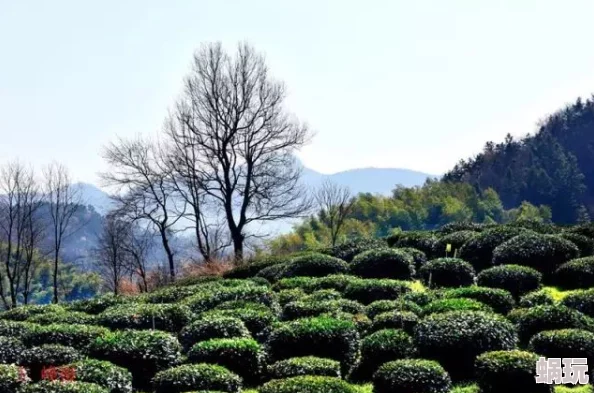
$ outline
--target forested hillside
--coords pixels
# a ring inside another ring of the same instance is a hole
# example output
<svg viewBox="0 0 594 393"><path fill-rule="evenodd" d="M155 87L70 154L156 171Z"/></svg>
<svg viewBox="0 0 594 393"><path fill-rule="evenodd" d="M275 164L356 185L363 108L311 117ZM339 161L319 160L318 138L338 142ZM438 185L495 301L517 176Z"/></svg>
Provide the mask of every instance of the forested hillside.
<svg viewBox="0 0 594 393"><path fill-rule="evenodd" d="M509 135L502 143L487 142L482 153L473 158L462 161L443 177L444 181L464 182L472 184L479 191L492 188L498 193L505 208L516 206L523 201L551 206L553 214L553 221L559 223L587 222L594 213L594 102L592 98L585 100L579 99L573 104L549 116L542 121L537 132L517 141Z"/></svg>

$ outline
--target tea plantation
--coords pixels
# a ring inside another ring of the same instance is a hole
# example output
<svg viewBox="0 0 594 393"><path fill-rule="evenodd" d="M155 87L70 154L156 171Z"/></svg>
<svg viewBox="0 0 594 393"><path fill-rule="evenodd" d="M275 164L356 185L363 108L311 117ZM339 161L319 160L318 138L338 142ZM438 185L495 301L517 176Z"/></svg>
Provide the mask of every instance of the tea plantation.
<svg viewBox="0 0 594 393"><path fill-rule="evenodd" d="M132 297L104 296L71 304L21 307L0 313L0 393L130 393L237 392L284 393L412 393L591 392L591 384L580 386L547 385L535 383L536 362L540 356L559 358L587 358L589 367L594 365L594 225L561 228L545 224L490 226L456 223L431 232L404 232L379 240L354 240L329 249L259 259L226 273L224 277L190 278L151 293Z"/></svg>

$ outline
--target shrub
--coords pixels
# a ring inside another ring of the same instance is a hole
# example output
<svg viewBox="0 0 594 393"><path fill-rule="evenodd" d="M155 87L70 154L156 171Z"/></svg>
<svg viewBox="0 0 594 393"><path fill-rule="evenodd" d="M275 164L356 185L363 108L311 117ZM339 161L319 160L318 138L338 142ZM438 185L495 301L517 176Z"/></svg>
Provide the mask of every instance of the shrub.
<svg viewBox="0 0 594 393"><path fill-rule="evenodd" d="M570 241L577 246L580 252L579 257L585 257L592 256L594 253L594 239L575 233L567 232L563 232L558 235L565 239Z"/></svg>
<svg viewBox="0 0 594 393"><path fill-rule="evenodd" d="M458 250L468 241L472 239L478 235L478 233L470 230L462 230L448 234L447 234L439 238L435 243L433 247L433 255L438 256L446 256L446 248L449 243L451 246L451 252L447 255L451 255Z"/></svg>
<svg viewBox="0 0 594 393"><path fill-rule="evenodd" d="M158 372L153 379L153 384L155 389L155 393L179 393L193 391L217 391L231 393L239 393L241 390L241 378L222 366L210 364L187 364L178 366L164 371Z"/></svg>
<svg viewBox="0 0 594 393"><path fill-rule="evenodd" d="M312 280L307 287L307 289L310 292L326 289L333 289L341 293L343 293L348 285L353 282L356 282L360 280L358 277L348 275L339 274L335 275L331 275L324 277L317 278Z"/></svg>
<svg viewBox="0 0 594 393"><path fill-rule="evenodd" d="M320 302L310 301L298 301L289 303L283 308L282 319L285 320L292 320L301 318L317 316L324 313L335 311L341 311L353 314L363 313L364 308L361 304L351 300L341 299L340 300L318 301Z"/></svg>
<svg viewBox="0 0 594 393"><path fill-rule="evenodd" d="M357 393L357 389L348 383L338 378L321 376L311 376L298 376L286 379L273 380L265 384L259 389L259 393L346 393Z"/></svg>
<svg viewBox="0 0 594 393"><path fill-rule="evenodd" d="M452 311L446 313L430 315L419 322L415 330L415 341L423 357L439 361L454 380L463 380L472 376L473 364L477 355L488 351L513 349L517 342L516 332L513 324L501 316L478 311Z"/></svg>
<svg viewBox="0 0 594 393"><path fill-rule="evenodd" d="M503 289L510 292L516 299L527 293L536 290L541 286L542 278L542 274L536 270L527 266L513 265L502 265L486 269L479 273L477 278L477 282L480 286Z"/></svg>
<svg viewBox="0 0 594 393"><path fill-rule="evenodd" d="M590 222L578 225L573 226L567 229L567 232L571 233L575 233L594 239L594 223Z"/></svg>
<svg viewBox="0 0 594 393"><path fill-rule="evenodd" d="M356 329L360 336L365 336L370 329L372 325L372 321L364 314L359 313L355 314L350 313L341 311L334 311L322 314L321 313L320 317L326 317L339 319L348 321L354 324Z"/></svg>
<svg viewBox="0 0 594 393"><path fill-rule="evenodd" d="M376 316L371 327L371 331L377 331L385 329L402 329L407 332L412 334L419 321L419 317L415 314L409 311L392 311L383 313Z"/></svg>
<svg viewBox="0 0 594 393"><path fill-rule="evenodd" d="M23 341L27 347L38 346L46 344L57 344L72 347L76 349L83 350L98 337L109 332L109 330L102 327L89 325L69 324L52 324L48 325L39 325L34 327L23 336Z"/></svg>
<svg viewBox="0 0 594 393"><path fill-rule="evenodd" d="M91 383L74 381L70 382L52 381L41 381L40 383L25 386L21 393L109 393L109 391L105 388L96 384Z"/></svg>
<svg viewBox="0 0 594 393"><path fill-rule="evenodd" d="M27 319L27 323L28 322L39 324L53 324L57 323L62 324L80 324L93 325L97 323L96 317L97 316L81 312L73 311L68 312L55 312L38 314L31 317Z"/></svg>
<svg viewBox="0 0 594 393"><path fill-rule="evenodd" d="M199 363L218 364L241 376L244 381L249 385L256 385L261 377L264 364L264 353L257 341L250 338L225 338L221 339L214 339L197 343L192 347L188 353L188 361L195 363Z"/></svg>
<svg viewBox="0 0 594 393"><path fill-rule="evenodd" d="M0 364L0 391L4 393L20 393L22 389L28 381L26 370L14 364Z"/></svg>
<svg viewBox="0 0 594 393"><path fill-rule="evenodd" d="M205 315L183 328L179 334L179 339L184 349L188 349L197 342L220 338L246 338L250 336L250 332L242 320L231 316L216 316Z"/></svg>
<svg viewBox="0 0 594 393"><path fill-rule="evenodd" d="M252 301L238 300L230 300L222 303L217 306L215 310L224 310L247 309L255 310L257 311L272 312L276 315L280 314L281 309L279 305L273 300L271 304L267 305Z"/></svg>
<svg viewBox="0 0 594 393"><path fill-rule="evenodd" d="M47 344L39 347L35 347L27 349L21 354L20 364L30 369L30 376L33 381L39 381L41 378L41 374L43 367L50 366L62 366L76 361L81 358L81 354L74 348L55 344Z"/></svg>
<svg viewBox="0 0 594 393"><path fill-rule="evenodd" d="M306 293L310 293L315 290L314 285L319 279L311 277L295 277L291 278L287 278L281 279L273 285L272 290L279 291L293 289L300 289Z"/></svg>
<svg viewBox="0 0 594 393"><path fill-rule="evenodd" d="M320 253L313 253L293 258L286 266L281 275L282 278L286 278L302 276L311 277L321 277L333 274L339 274L348 272L349 267L345 261Z"/></svg>
<svg viewBox="0 0 594 393"><path fill-rule="evenodd" d="M213 283L218 281L222 281L222 277L218 276L208 275L189 275L177 279L172 285L176 287L192 286L193 285L200 284Z"/></svg>
<svg viewBox="0 0 594 393"><path fill-rule="evenodd" d="M355 256L365 251L387 247L387 244L382 240L374 238L358 238L354 239L351 239L344 242L340 243L333 247L322 250L322 253L338 258L347 262L351 262Z"/></svg>
<svg viewBox="0 0 594 393"><path fill-rule="evenodd" d="M456 287L472 285L475 277L475 272L471 264L460 259L456 258L439 258L427 262L420 270L420 276L423 282L430 287Z"/></svg>
<svg viewBox="0 0 594 393"><path fill-rule="evenodd" d="M385 329L376 331L363 339L361 343L361 361L357 367L355 379L362 381L369 381L380 366L385 363L393 360L416 357L417 353L417 349L411 336L403 330L391 329Z"/></svg>
<svg viewBox="0 0 594 393"><path fill-rule="evenodd" d="M414 248L424 252L427 256L431 256L437 239L433 233L421 231L410 231L399 233L396 239L389 237L387 240L389 245L398 248Z"/></svg>
<svg viewBox="0 0 594 393"><path fill-rule="evenodd" d="M560 303L568 307L576 310L590 317L594 317L594 288L586 290L579 290L573 291L565 296Z"/></svg>
<svg viewBox="0 0 594 393"><path fill-rule="evenodd" d="M183 303L190 307L191 311L195 313L199 313L213 309L226 301L237 300L249 301L271 306L275 301L275 297L269 288L259 286L253 285L243 285L231 287L220 287L215 290L206 292L202 292L183 300Z"/></svg>
<svg viewBox="0 0 594 393"><path fill-rule="evenodd" d="M516 322L520 339L522 343L527 343L532 336L542 331L571 328L589 330L594 330L594 323L592 319L578 311L562 305L556 305L554 306L536 306L529 309L519 315Z"/></svg>
<svg viewBox="0 0 594 393"><path fill-rule="evenodd" d="M404 294L401 299L405 301L415 303L421 307L433 301L436 297L434 293L430 291L416 291L414 292L409 292Z"/></svg>
<svg viewBox="0 0 594 393"><path fill-rule="evenodd" d="M379 300L386 300L395 299L407 292L411 291L410 284L409 282L396 280L384 279L368 279L354 281L347 285L344 292L344 296L349 299L357 301L365 305L372 303Z"/></svg>
<svg viewBox="0 0 594 393"><path fill-rule="evenodd" d="M478 311L493 312L493 309L489 306L476 300L462 297L457 298L452 298L435 300L427 305L423 308L423 315L427 315L452 311Z"/></svg>
<svg viewBox="0 0 594 393"><path fill-rule="evenodd" d="M111 294L107 294L90 299L80 301L76 301L70 304L68 308L73 311L78 311L94 315L99 314L108 308L117 305L127 303L129 299L119 296L115 296Z"/></svg>
<svg viewBox="0 0 594 393"><path fill-rule="evenodd" d="M549 358L587 358L588 365L594 363L594 333L588 331L577 329L560 329L540 332L532 337L529 342L528 348L532 351L542 356Z"/></svg>
<svg viewBox="0 0 594 393"><path fill-rule="evenodd" d="M22 353L26 348L20 339L14 337L0 336L0 364L5 364L18 363L20 359Z"/></svg>
<svg viewBox="0 0 594 393"><path fill-rule="evenodd" d="M502 314L506 314L514 307L514 300L510 293L502 289L479 287L481 286L472 286L462 288L450 289L443 291L442 296L445 298L466 298L476 300L489 306L496 312Z"/></svg>
<svg viewBox="0 0 594 393"><path fill-rule="evenodd" d="M241 309L214 310L201 314L199 318L230 317L240 319L245 325L252 335L259 341L264 341L267 337L268 333L268 329L274 322L278 320L277 316L269 310L260 310L248 308L239 308Z"/></svg>
<svg viewBox="0 0 594 393"><path fill-rule="evenodd" d="M511 350L507 351L493 351L485 353L477 357L475 364L475 373L477 381L482 393L497 393L509 391L541 393L547 393L552 392L552 385L540 384L536 384L534 374L539 355L529 352L517 350Z"/></svg>
<svg viewBox="0 0 594 393"><path fill-rule="evenodd" d="M559 287L567 289L573 289L590 288L594 286L594 257L584 257L582 258L574 259L567 262L558 267L555 273L554 281Z"/></svg>
<svg viewBox="0 0 594 393"><path fill-rule="evenodd" d="M279 291L277 295L279 304L283 306L291 302L300 300L307 295L301 288L294 288L292 289L286 289Z"/></svg>
<svg viewBox="0 0 594 393"><path fill-rule="evenodd" d="M198 284L186 286L168 286L147 294L143 295L144 301L151 304L176 303L185 298L193 295L199 292L207 291L217 285L219 283L207 286Z"/></svg>
<svg viewBox="0 0 594 393"><path fill-rule="evenodd" d="M493 253L493 264L497 265L510 264L520 264L534 268L543 273L545 279L550 278L556 269L562 264L567 261L579 257L579 251L577 247L569 241L554 235L525 234L521 234L496 247Z"/></svg>
<svg viewBox="0 0 594 393"><path fill-rule="evenodd" d="M108 308L98 316L98 321L102 325L112 329L154 329L172 332L178 332L192 319L192 314L188 306L177 304L147 304L131 303L129 304L119 305Z"/></svg>
<svg viewBox="0 0 594 393"><path fill-rule="evenodd" d="M159 331L137 330L124 330L109 333L98 338L89 346L89 353L94 358L109 361L130 371L133 377L133 385L138 389L147 389L149 385L148 381L159 371L175 366L181 362L181 347L177 339L169 333Z"/></svg>
<svg viewBox="0 0 594 393"><path fill-rule="evenodd" d="M292 357L313 356L332 359L341 362L343 374L353 365L359 353L359 335L353 322L345 320L321 316L321 317L301 319L283 323L274 328L267 342L268 351L271 361L277 361L287 359Z"/></svg>
<svg viewBox="0 0 594 393"><path fill-rule="evenodd" d="M481 232L487 228L485 224L471 222L465 221L455 221L457 222L452 222L444 225L438 229L439 234L443 235L447 235L455 232L464 231Z"/></svg>
<svg viewBox="0 0 594 393"><path fill-rule="evenodd" d="M30 318L35 315L47 313L64 313L66 310L62 306L58 305L50 304L52 305L30 305L20 306L0 313L0 320L20 321L24 321Z"/></svg>
<svg viewBox="0 0 594 393"><path fill-rule="evenodd" d="M369 250L355 256L351 264L350 269L352 274L365 278L384 278L401 279L406 280L411 278L415 274L414 265L414 261L411 255L401 250L385 248L386 249Z"/></svg>
<svg viewBox="0 0 594 393"><path fill-rule="evenodd" d="M555 300L549 291L545 289L540 290L531 292L521 297L520 301L519 301L518 305L523 308L528 308L533 307L539 305L555 305Z"/></svg>
<svg viewBox="0 0 594 393"><path fill-rule="evenodd" d="M280 361L273 364L268 367L268 377L271 379L283 379L292 377L309 375L310 376L323 376L340 378L341 374L340 369L340 363L334 360L309 356L305 357L300 357L292 358Z"/></svg>
<svg viewBox="0 0 594 393"><path fill-rule="evenodd" d="M321 289L315 291L308 295L305 295L300 301L321 301L338 300L342 298L342 294L334 289Z"/></svg>
<svg viewBox="0 0 594 393"><path fill-rule="evenodd" d="M81 382L94 383L107 389L109 393L132 393L132 375L127 369L117 366L109 362L92 359L86 359L68 366L75 369L76 380Z"/></svg>
<svg viewBox="0 0 594 393"><path fill-rule="evenodd" d="M451 381L449 375L440 364L434 361L419 359L402 359L389 362L380 367L373 377L373 393L448 393L451 387Z"/></svg>
<svg viewBox="0 0 594 393"><path fill-rule="evenodd" d="M540 234L556 234L560 232L560 228L556 227L554 224L548 223L543 222L535 219L519 219L519 220L512 222L506 224L507 227L517 227L527 229Z"/></svg>
<svg viewBox="0 0 594 393"><path fill-rule="evenodd" d="M0 320L0 336L5 336L10 337L21 338L25 335L37 325L27 322L16 321L4 320Z"/></svg>
<svg viewBox="0 0 594 393"><path fill-rule="evenodd" d="M508 240L522 233L526 232L527 229L502 226L486 230L464 244L459 251L459 257L467 261L474 267L476 271L480 271L492 266L493 250L498 246Z"/></svg>
<svg viewBox="0 0 594 393"><path fill-rule="evenodd" d="M407 253L413 258L415 270L415 273L417 273L421 267L426 261L427 263L427 256L423 251L413 248L409 247L406 247L402 248L398 248L396 249Z"/></svg>
<svg viewBox="0 0 594 393"><path fill-rule="evenodd" d="M263 278L272 283L277 281L282 278L284 271L288 265L288 263L281 263L269 266L264 268L257 273L255 277Z"/></svg>
<svg viewBox="0 0 594 393"><path fill-rule="evenodd" d="M266 257L247 262L229 271L224 274L224 278L228 278L243 279L256 276L259 272L266 268L287 262L287 258L278 256L266 256Z"/></svg>
<svg viewBox="0 0 594 393"><path fill-rule="evenodd" d="M365 310L366 314L372 319L375 319L376 316L383 313L391 311L409 311L415 314L420 315L422 312L422 308L415 303L406 300L402 299L396 300L382 300L376 301L368 305Z"/></svg>

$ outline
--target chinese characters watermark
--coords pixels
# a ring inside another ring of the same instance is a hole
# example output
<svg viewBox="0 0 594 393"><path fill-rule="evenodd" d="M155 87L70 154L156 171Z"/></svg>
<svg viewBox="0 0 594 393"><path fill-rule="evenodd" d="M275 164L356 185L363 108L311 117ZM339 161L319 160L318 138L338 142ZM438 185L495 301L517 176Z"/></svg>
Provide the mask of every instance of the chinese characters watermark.
<svg viewBox="0 0 594 393"><path fill-rule="evenodd" d="M587 358L548 358L540 357L536 364L536 374L535 379L537 384L587 384L589 381Z"/></svg>

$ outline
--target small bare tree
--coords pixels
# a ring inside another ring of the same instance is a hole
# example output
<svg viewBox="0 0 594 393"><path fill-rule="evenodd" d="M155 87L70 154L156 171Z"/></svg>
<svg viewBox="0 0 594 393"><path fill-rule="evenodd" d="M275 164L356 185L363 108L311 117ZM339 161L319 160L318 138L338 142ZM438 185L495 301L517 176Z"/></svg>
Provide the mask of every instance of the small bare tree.
<svg viewBox="0 0 594 393"><path fill-rule="evenodd" d="M110 171L102 174L101 176L107 186L114 186L118 188L117 192L114 198L117 204L116 213L122 217L126 217L132 221L144 221L152 225L158 234L168 259L170 280L175 281L175 268L174 251L171 245L171 240L174 226L184 213L178 214L178 207L174 198L171 183L171 174L162 150L159 146L144 139L138 138L134 140L121 139L116 143L112 143L105 149L104 157L111 167Z"/></svg>
<svg viewBox="0 0 594 393"><path fill-rule="evenodd" d="M331 245L335 247L345 221L350 213L352 212L355 200L352 196L348 187L341 186L329 180L325 180L315 194L314 198L320 211L319 214L322 222L329 228L331 241Z"/></svg>
<svg viewBox="0 0 594 393"><path fill-rule="evenodd" d="M300 216L311 206L303 187L299 182L301 171L292 154L308 142L310 135L309 130L287 112L284 106L286 91L284 85L271 77L263 56L246 44L239 45L236 55L232 57L225 53L220 43L203 46L194 56L193 69L186 80L184 93L178 104L174 115L179 129L192 136L188 140L196 154L189 163L191 173L195 173L202 189L223 211L237 261L243 258L246 227L253 222L269 221Z"/></svg>
<svg viewBox="0 0 594 393"><path fill-rule="evenodd" d="M94 248L93 253L98 269L107 286L115 295L119 295L119 290L122 280L126 275L131 264L129 258L130 254L126 250L126 245L130 236L130 227L128 223L109 215L106 219L101 233L98 238L97 246Z"/></svg>
<svg viewBox="0 0 594 393"><path fill-rule="evenodd" d="M124 251L129 255L129 270L131 274L135 275L140 279L140 283L139 287L142 292L148 292L149 288L148 281L148 258L154 244L155 233L148 227L142 227L133 222L128 222L126 229L126 238L123 244Z"/></svg>
<svg viewBox="0 0 594 393"><path fill-rule="evenodd" d="M68 170L62 165L54 162L45 168L44 173L45 182L44 193L45 203L48 205L50 222L49 224L52 237L53 269L53 303L58 303L59 299L59 287L58 282L60 253L65 239L73 233L71 226L73 217L80 206L82 202L79 189L73 186Z"/></svg>

